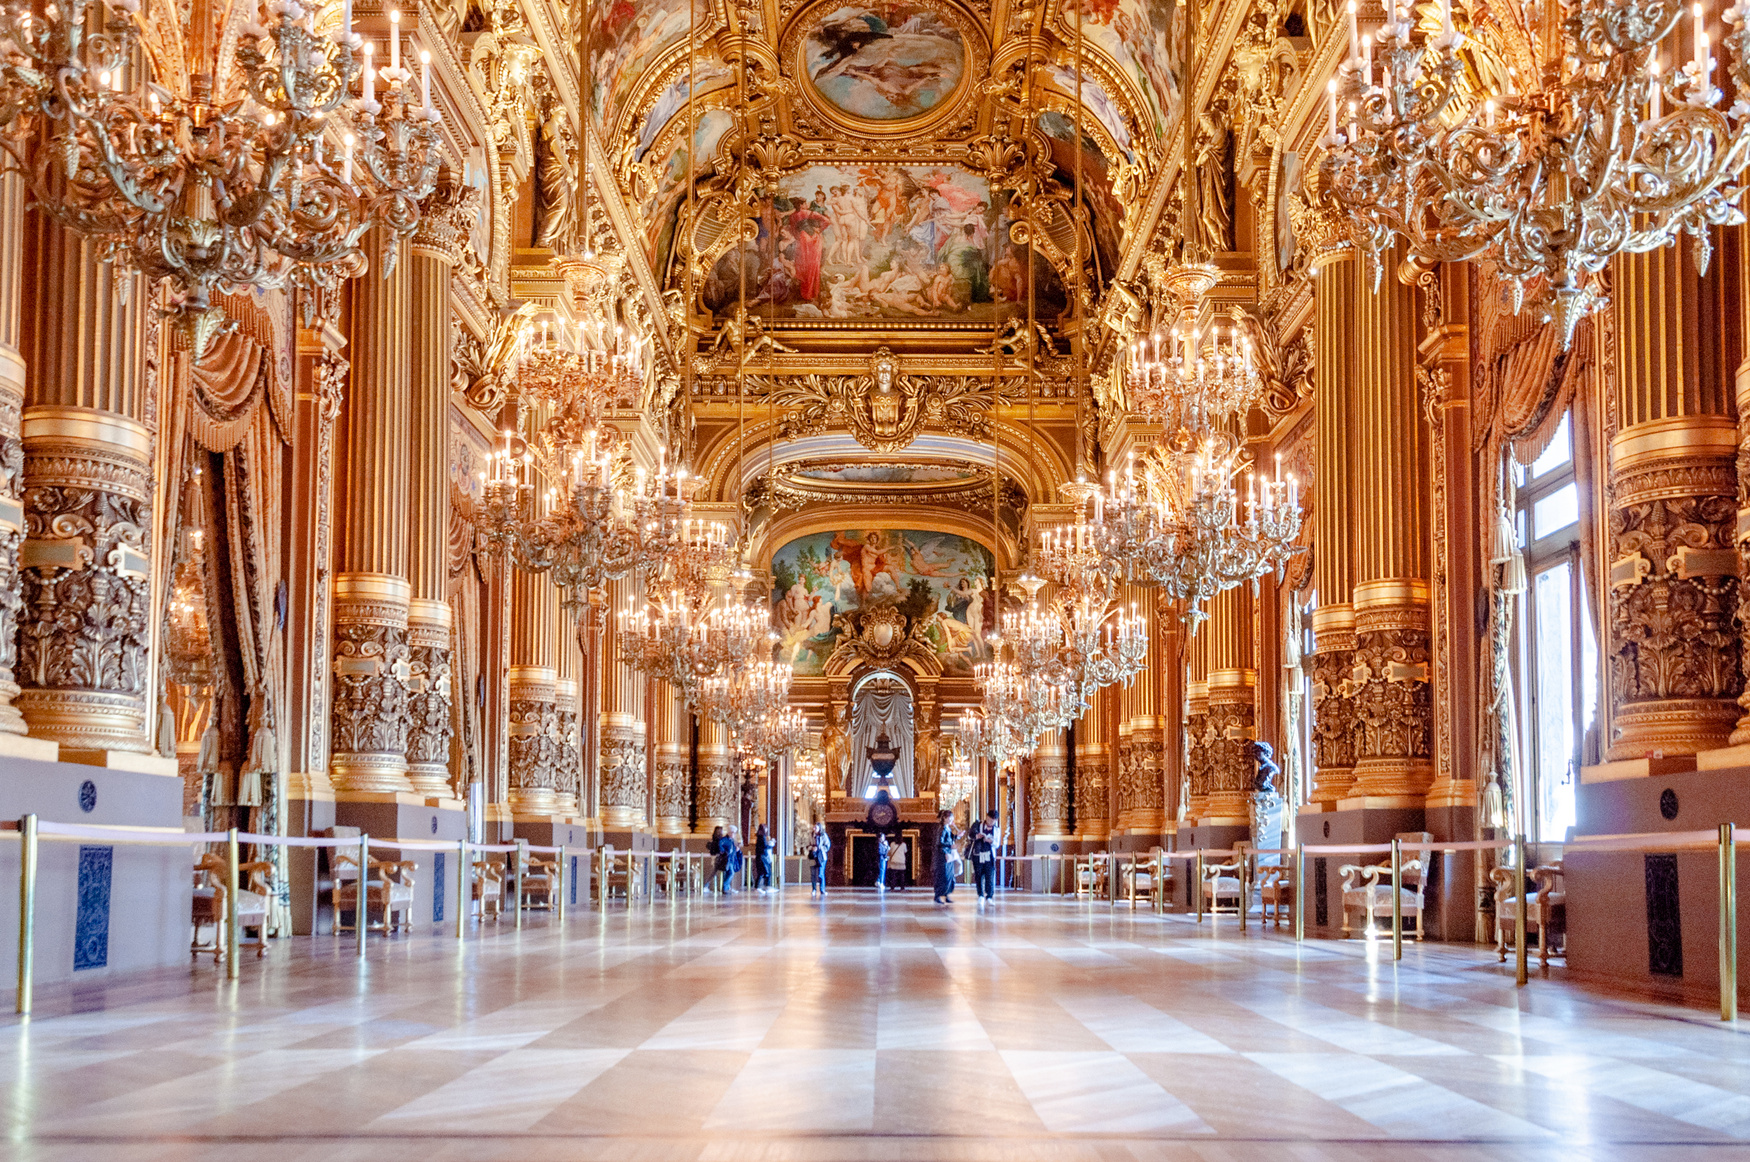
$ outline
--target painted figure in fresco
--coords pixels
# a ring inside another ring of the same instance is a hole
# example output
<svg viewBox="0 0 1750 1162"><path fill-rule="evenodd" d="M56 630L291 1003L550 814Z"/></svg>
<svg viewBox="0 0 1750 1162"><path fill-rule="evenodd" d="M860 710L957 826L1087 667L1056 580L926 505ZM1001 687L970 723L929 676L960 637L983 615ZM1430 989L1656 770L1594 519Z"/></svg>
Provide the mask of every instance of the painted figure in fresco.
<svg viewBox="0 0 1750 1162"><path fill-rule="evenodd" d="M831 221L826 215L808 207L798 207L787 219L788 231L794 239L795 258L794 263L797 282L797 295L803 302L813 302L820 294L822 232Z"/></svg>

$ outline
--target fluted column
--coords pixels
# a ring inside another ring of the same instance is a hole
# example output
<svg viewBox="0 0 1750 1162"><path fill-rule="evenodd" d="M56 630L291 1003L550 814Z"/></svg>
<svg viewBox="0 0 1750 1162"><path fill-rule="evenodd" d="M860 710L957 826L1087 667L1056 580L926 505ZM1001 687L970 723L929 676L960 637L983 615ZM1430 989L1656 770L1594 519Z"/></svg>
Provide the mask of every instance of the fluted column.
<svg viewBox="0 0 1750 1162"><path fill-rule="evenodd" d="M580 815L579 786L582 760L580 730L580 681L582 657L577 643L575 613L558 600L555 605L554 645L556 653L558 677L555 688L555 707L559 741L556 759L556 813L569 818Z"/></svg>
<svg viewBox="0 0 1750 1162"><path fill-rule="evenodd" d="M613 615L631 605L638 587L633 578L610 581L606 587L611 624L602 649L602 702L598 755L603 828L609 830L642 830L647 824L648 790L646 751L647 732L642 713L644 676L622 663L612 625Z"/></svg>
<svg viewBox="0 0 1750 1162"><path fill-rule="evenodd" d="M690 741L688 737L688 717L678 692L666 683L655 686L655 701L650 719L654 730L653 740L655 773L655 829L658 836L681 836L687 834L691 800L690 759Z"/></svg>
<svg viewBox="0 0 1750 1162"><path fill-rule="evenodd" d="M739 815L740 792L739 774L734 755L730 749L728 729L726 724L702 716L699 721L698 775L698 833L708 834L717 826L729 827Z"/></svg>
<svg viewBox="0 0 1750 1162"><path fill-rule="evenodd" d="M333 600L335 690L331 720L331 777L337 796L412 792L406 761L410 667L407 631L411 591L408 579L408 545L410 392L405 344L408 331L406 256L390 274L375 259L369 273L348 283L351 379L340 423L337 507L339 530ZM383 240L375 230L365 240L366 253L380 255Z"/></svg>
<svg viewBox="0 0 1750 1162"><path fill-rule="evenodd" d="M466 219L458 213L456 188L446 183L430 197L405 260L408 266L411 421L408 508L410 606L408 623L410 723L406 746L408 777L416 790L429 797L453 797L449 767L453 726L451 655L452 613L446 598L449 518L450 277L461 255ZM471 207L472 196L459 203Z"/></svg>
<svg viewBox="0 0 1750 1162"><path fill-rule="evenodd" d="M1689 755L1726 745L1738 715L1741 689L1740 644L1732 623L1736 607L1736 436L1732 380L1736 355L1723 350L1730 328L1723 276L1700 278L1683 248L1661 248L1642 255L1624 255L1613 262L1617 357L1617 430L1610 448L1612 510L1609 515L1607 675L1612 724L1605 756L1610 761Z"/></svg>
<svg viewBox="0 0 1750 1162"><path fill-rule="evenodd" d="M25 734L26 722L13 702L20 690L14 674L17 658L17 629L22 590L18 573L18 551L24 535L23 485L24 459L21 425L26 389L26 368L22 348L22 295L26 275L24 243L26 192L22 175L13 167L0 168L0 735L16 736Z"/></svg>
<svg viewBox="0 0 1750 1162"><path fill-rule="evenodd" d="M557 814L559 805L559 729L556 703L558 674L555 641L557 591L547 575L513 568L511 588L511 661L508 674L509 712L509 806L514 817L549 817Z"/></svg>
<svg viewBox="0 0 1750 1162"><path fill-rule="evenodd" d="M1356 749L1355 780L1345 800L1355 806L1418 807L1433 780L1429 557L1429 450L1415 376L1416 293L1389 272L1376 291L1364 285L1359 300L1359 333L1363 337L1355 398L1357 429L1366 434L1355 447L1356 569L1353 595L1356 640L1352 673Z"/></svg>
<svg viewBox="0 0 1750 1162"><path fill-rule="evenodd" d="M1246 745L1254 736L1256 688L1256 671L1253 662L1252 608L1249 585L1223 591L1212 600L1211 618L1205 631L1209 638L1210 662L1207 684L1206 750L1209 762L1208 798L1199 814L1199 825L1242 826L1249 822L1249 799L1251 767Z"/></svg>
<svg viewBox="0 0 1750 1162"><path fill-rule="evenodd" d="M1212 740L1209 730L1209 681L1210 635L1206 628L1188 641L1186 652L1186 693L1184 730L1186 738L1188 795L1185 814L1188 824L1200 824L1208 806L1212 765Z"/></svg>
<svg viewBox="0 0 1750 1162"><path fill-rule="evenodd" d="M1027 790L1032 839L1065 839L1068 835L1067 756L1063 731L1050 731L1042 738L1032 758Z"/></svg>
<svg viewBox="0 0 1750 1162"><path fill-rule="evenodd" d="M1110 704L1117 698L1118 688L1109 686L1097 692L1090 707L1077 722L1075 728L1076 756L1074 796L1076 834L1086 840L1104 843L1110 830L1110 759L1107 751L1105 722Z"/></svg>
<svg viewBox="0 0 1750 1162"><path fill-rule="evenodd" d="M1127 605L1133 600L1139 610L1148 611L1148 654L1144 667L1131 682L1128 721L1130 728L1129 761L1119 787L1120 830L1131 836L1160 836L1166 828L1166 793L1163 761L1165 716L1162 703L1163 671L1166 654L1163 633L1163 618L1171 615L1157 608L1153 595L1137 587L1127 587Z"/></svg>
<svg viewBox="0 0 1750 1162"><path fill-rule="evenodd" d="M150 301L145 280L99 260L100 245L33 213L26 224L23 350L29 369L22 423L26 539L19 550L21 608L17 612L16 704L33 736L60 744L62 758L98 762L106 752L150 752L151 545L154 437L145 425L149 390L146 369Z"/></svg>
<svg viewBox="0 0 1750 1162"><path fill-rule="evenodd" d="M1353 697L1349 677L1356 640L1353 604L1354 528L1349 498L1354 479L1354 411L1351 398L1359 355L1356 310L1361 288L1361 266L1350 249L1325 253L1315 264L1315 439L1313 484L1314 558L1318 602L1312 617L1317 651L1313 660L1313 717L1315 776L1308 803L1329 810L1347 794L1354 781Z"/></svg>

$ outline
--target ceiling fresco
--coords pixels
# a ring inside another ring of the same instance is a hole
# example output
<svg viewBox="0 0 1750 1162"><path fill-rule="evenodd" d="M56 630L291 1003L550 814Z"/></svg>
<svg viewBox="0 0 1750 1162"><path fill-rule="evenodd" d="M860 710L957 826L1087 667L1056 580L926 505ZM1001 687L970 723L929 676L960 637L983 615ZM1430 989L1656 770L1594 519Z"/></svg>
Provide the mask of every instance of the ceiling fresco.
<svg viewBox="0 0 1750 1162"><path fill-rule="evenodd" d="M946 166L814 165L784 177L776 191L756 200L757 236L718 261L704 290L704 305L722 315L742 303L761 317L795 319L940 318L985 321L1025 314L1028 294L1027 250L1012 242L1007 191L992 192L984 177ZM1063 293L1048 265L1040 263L1033 289L1036 308L1052 315L1063 308Z"/></svg>
<svg viewBox="0 0 1750 1162"><path fill-rule="evenodd" d="M986 655L985 635L996 627L995 605L990 600L994 562L988 548L969 538L942 532L911 529L865 529L813 533L785 544L772 557L774 625L780 636L780 657L792 663L798 676L819 675L849 629L844 614L894 608L904 615L940 660L946 675L969 676L975 663Z"/></svg>
<svg viewBox="0 0 1750 1162"><path fill-rule="evenodd" d="M938 3L904 1L819 7L803 17L800 66L812 93L836 111L857 121L904 122L927 116L964 91L970 78L970 54L960 12Z"/></svg>

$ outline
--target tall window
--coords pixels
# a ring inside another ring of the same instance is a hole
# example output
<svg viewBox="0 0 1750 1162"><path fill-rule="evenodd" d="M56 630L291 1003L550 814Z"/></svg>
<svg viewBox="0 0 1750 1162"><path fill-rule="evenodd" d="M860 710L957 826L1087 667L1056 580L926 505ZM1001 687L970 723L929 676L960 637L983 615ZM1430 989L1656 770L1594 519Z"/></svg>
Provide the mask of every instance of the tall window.
<svg viewBox="0 0 1750 1162"><path fill-rule="evenodd" d="M1527 781L1526 830L1535 840L1560 841L1575 821L1575 791L1581 764L1599 761L1596 755L1583 753L1596 714L1598 695L1598 660L1595 630L1584 591L1580 562L1581 497L1575 479L1570 419L1564 416L1550 444L1531 466L1519 468L1517 526L1530 584L1520 602L1515 670L1519 707L1521 766Z"/></svg>

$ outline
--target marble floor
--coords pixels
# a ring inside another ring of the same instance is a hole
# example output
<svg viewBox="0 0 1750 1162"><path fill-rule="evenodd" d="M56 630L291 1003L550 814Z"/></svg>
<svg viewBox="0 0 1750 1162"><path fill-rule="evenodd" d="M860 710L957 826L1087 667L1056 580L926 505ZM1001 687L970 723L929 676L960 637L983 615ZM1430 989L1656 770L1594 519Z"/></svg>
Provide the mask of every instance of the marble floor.
<svg viewBox="0 0 1750 1162"><path fill-rule="evenodd" d="M36 1019L0 1024L0 1157L42 1162L265 1160L272 1162L544 1162L563 1159L1083 1160L1228 1159L1743 1159L1750 1156L1750 1037L1702 1013L1595 994L1552 979L1518 991L1487 949L1410 946L1398 967L1380 945L1309 942L1181 917L1016 895L983 912L964 891L947 911L919 892L887 898L847 893L819 905L796 892L574 913L561 933L540 918L518 933L505 924L461 945L437 935L373 941L362 963L347 940L285 941L231 985L208 962L90 991L43 995Z"/></svg>

